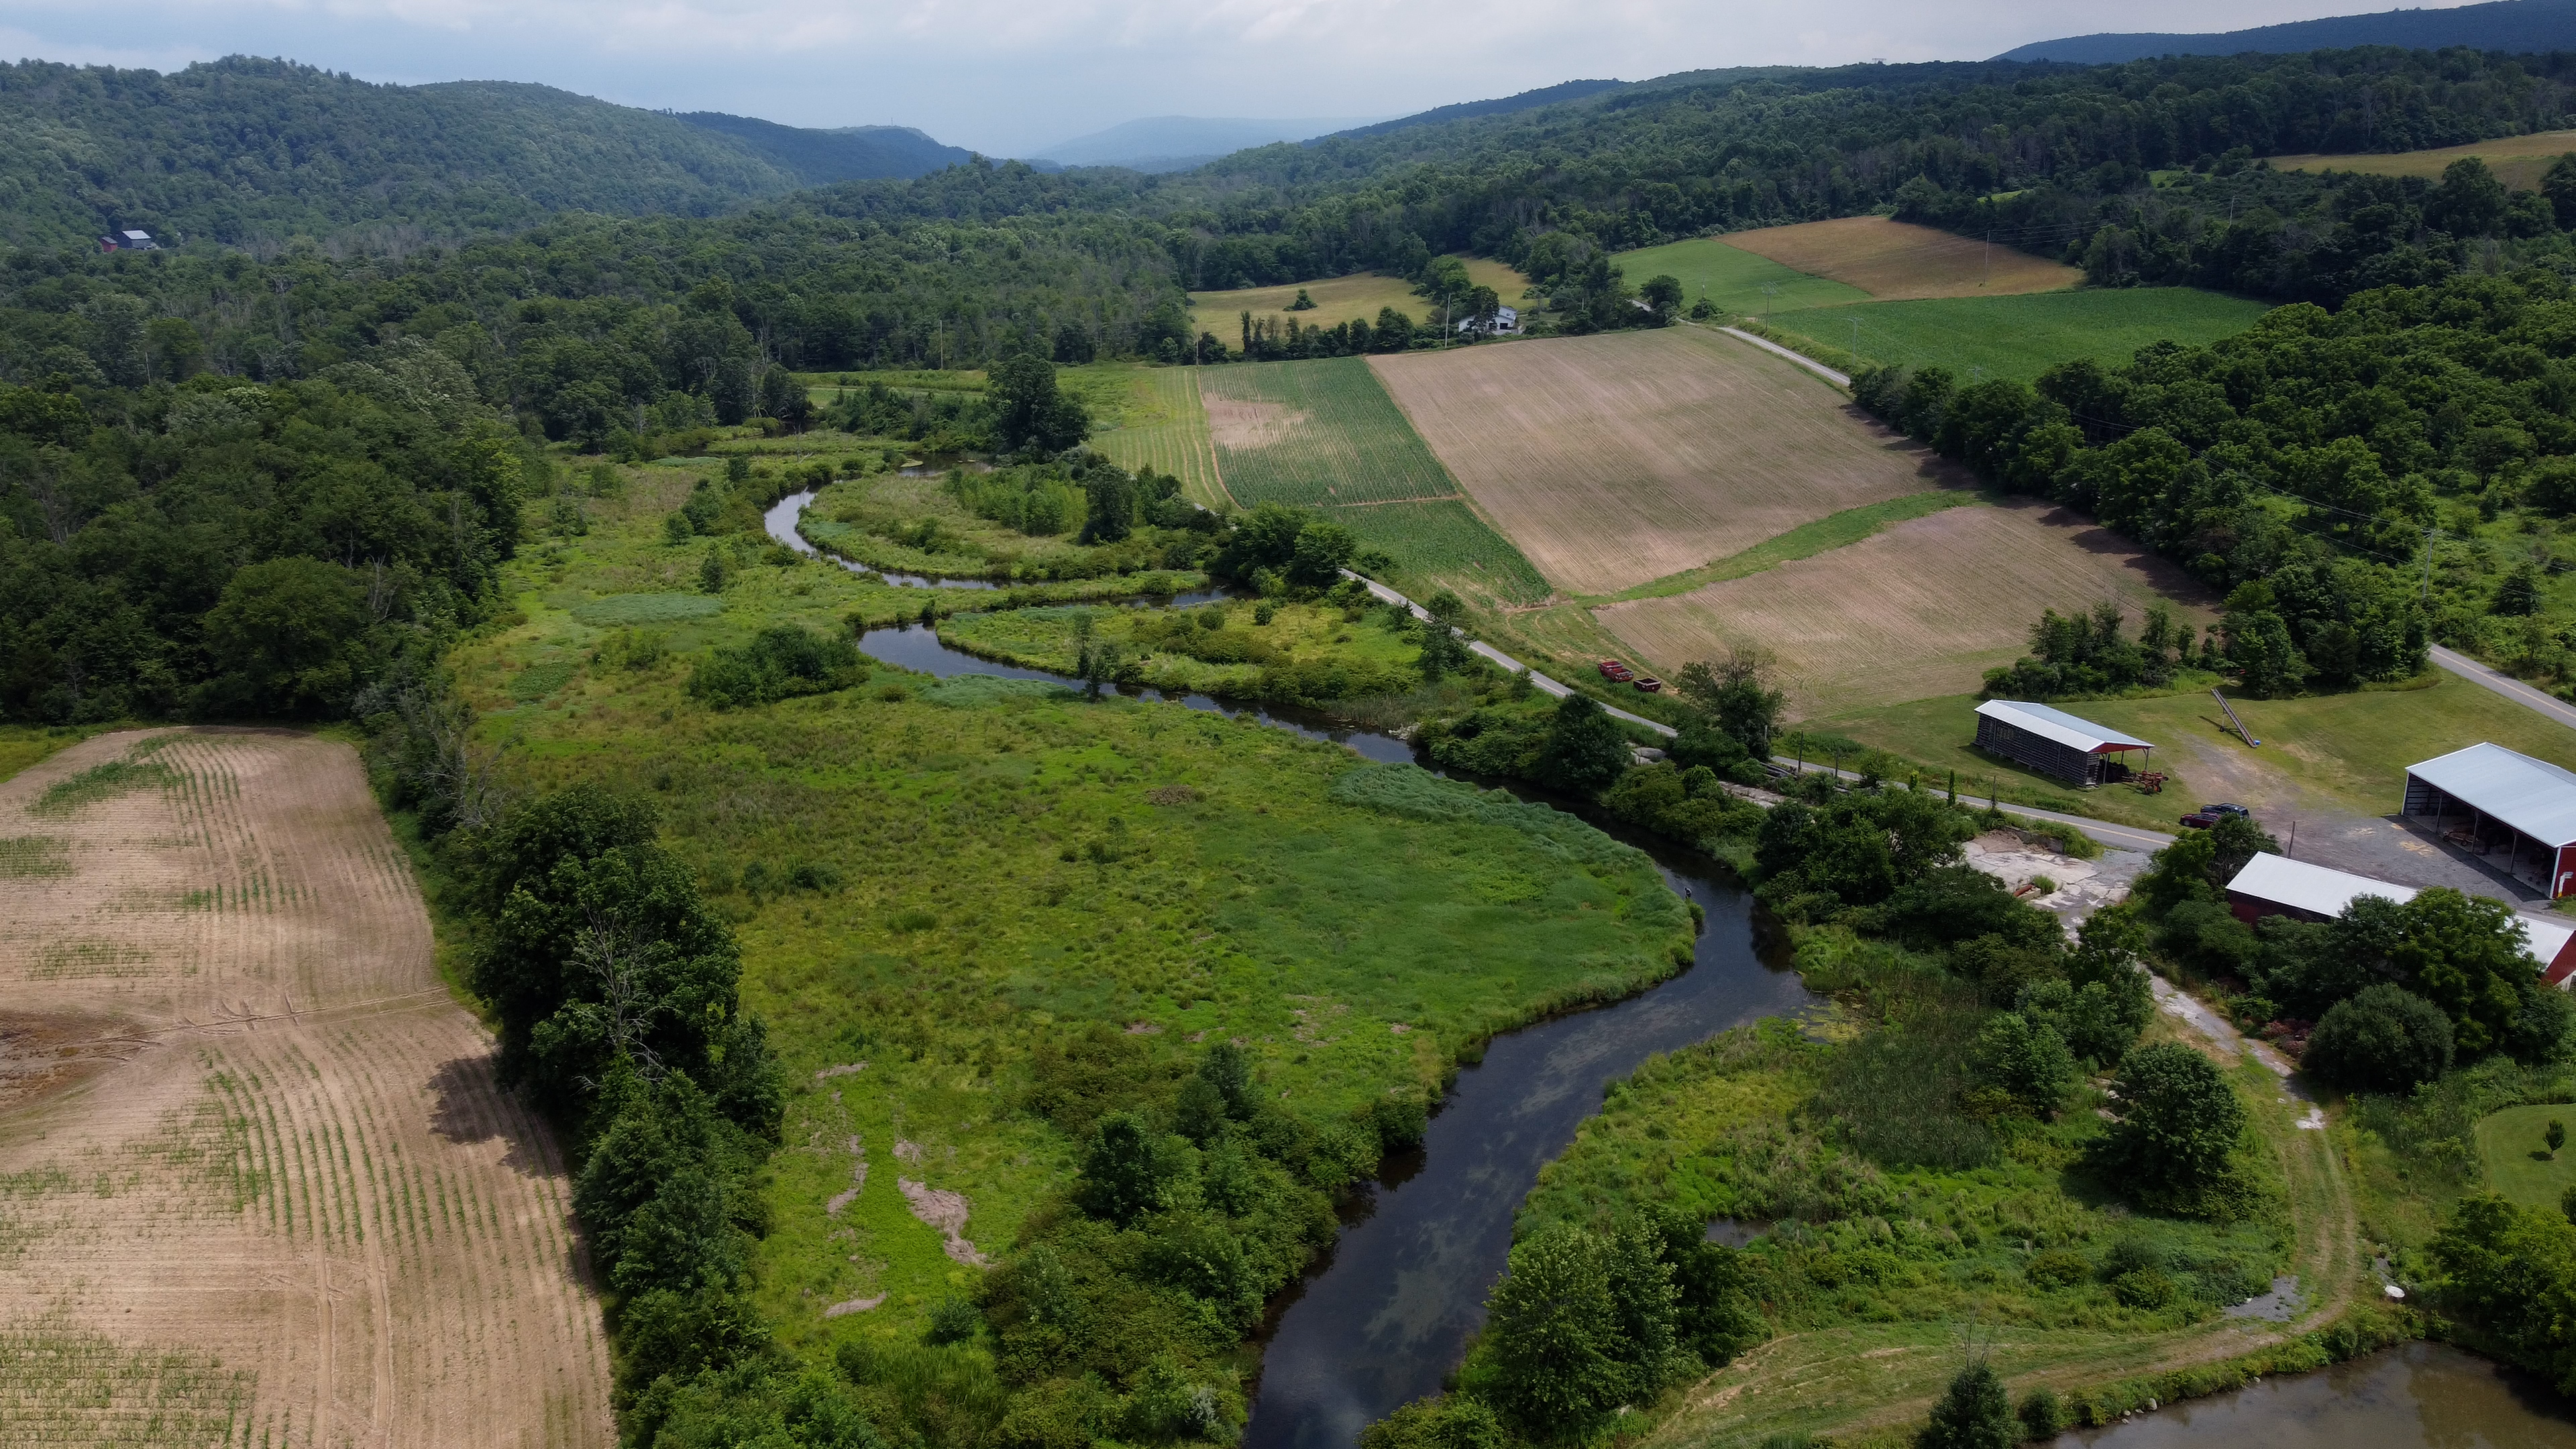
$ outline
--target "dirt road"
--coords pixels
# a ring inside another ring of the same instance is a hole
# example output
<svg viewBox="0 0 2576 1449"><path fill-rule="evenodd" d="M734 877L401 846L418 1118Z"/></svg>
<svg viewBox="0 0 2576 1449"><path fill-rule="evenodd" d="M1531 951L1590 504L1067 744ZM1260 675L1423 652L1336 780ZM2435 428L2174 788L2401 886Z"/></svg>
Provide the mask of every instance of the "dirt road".
<svg viewBox="0 0 2576 1449"><path fill-rule="evenodd" d="M424 903L346 745L283 731L162 731L86 741L0 787L0 863L12 863L0 939L0 1036L74 1048L75 1071L1 1076L0 1223L0 1443L603 1445L612 1443L606 1344L570 1218L568 1188L549 1133L494 1085L491 1040L437 979Z"/></svg>

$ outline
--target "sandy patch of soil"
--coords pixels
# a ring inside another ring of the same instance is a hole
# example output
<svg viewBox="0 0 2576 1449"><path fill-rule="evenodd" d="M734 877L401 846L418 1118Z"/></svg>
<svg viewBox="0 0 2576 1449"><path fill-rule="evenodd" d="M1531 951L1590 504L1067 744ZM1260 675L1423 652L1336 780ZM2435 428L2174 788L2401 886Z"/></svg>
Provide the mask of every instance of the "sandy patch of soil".
<svg viewBox="0 0 2576 1449"><path fill-rule="evenodd" d="M2136 618L2151 601L2202 601L2206 594L2179 570L2077 515L2044 503L2023 501L2007 505L1957 507L1898 524L1860 542L1682 595L1607 605L1593 611L1601 624L1670 679L1688 662L1720 658L1735 644L1759 645L1776 653L1796 716L1812 717L1860 706L1976 691L1986 669L2010 663L2027 648L2027 631L2045 608L2083 609L2110 598ZM2208 612L2194 603L2174 603L2176 615L2200 624Z"/></svg>
<svg viewBox="0 0 2576 1449"><path fill-rule="evenodd" d="M1926 227L1875 216L1861 216L1742 232L1720 238L1724 243L1801 271L1857 287L1881 300L2004 295L2063 290L2081 283L2080 270L2005 247Z"/></svg>
<svg viewBox="0 0 2576 1449"><path fill-rule="evenodd" d="M1609 593L1711 563L1833 512L1924 490L1944 477L1928 453L1856 413L1847 401L1782 361L1694 329L1667 330L1376 357L1369 362L1441 463L1552 585L1575 595Z"/></svg>
<svg viewBox="0 0 2576 1449"><path fill-rule="evenodd" d="M1242 450L1270 447L1286 441L1306 420L1306 413L1275 403L1226 399L1210 395L1204 402L1212 440L1221 447Z"/></svg>
<svg viewBox="0 0 2576 1449"><path fill-rule="evenodd" d="M570 1214L568 1185L549 1133L494 1082L491 1039L437 981L425 909L348 746L285 731L178 733L149 757L171 767L171 784L99 799L41 822L66 843L70 873L12 883L12 910L0 925L0 991L43 1022L95 1021L104 1007L124 1024L88 1040L99 1060L85 1079L0 1113L0 1178L13 1184L0 1268L0 1422L37 1425L59 1442L105 1442L131 1427L100 1373L13 1373L11 1362L193 1365L155 1378L153 1405L175 1442L211 1442L240 1426L251 1440L434 1446L612 1442L606 1345ZM54 782L126 755L142 737L126 733L89 741L0 786L0 836L29 833L28 807Z"/></svg>
<svg viewBox="0 0 2576 1449"><path fill-rule="evenodd" d="M959 1263L976 1267L989 1266L989 1262L961 1233L970 1213L969 1200L961 1193L930 1188L926 1184L899 1177L898 1185L913 1215L923 1223L942 1232L946 1254Z"/></svg>

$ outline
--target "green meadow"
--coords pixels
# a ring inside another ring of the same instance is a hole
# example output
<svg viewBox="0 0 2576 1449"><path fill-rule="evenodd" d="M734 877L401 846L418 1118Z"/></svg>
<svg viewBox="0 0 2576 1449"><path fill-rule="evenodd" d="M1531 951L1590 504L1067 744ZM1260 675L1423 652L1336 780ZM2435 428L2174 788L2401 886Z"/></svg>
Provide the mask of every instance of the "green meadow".
<svg viewBox="0 0 2576 1449"><path fill-rule="evenodd" d="M1686 305L1704 298L1726 313L1768 315L1780 312L1869 302L1872 294L1855 287L1802 272L1711 238L1695 238L1616 254L1613 259L1631 287L1658 275L1671 275L1681 283Z"/></svg>
<svg viewBox="0 0 2576 1449"><path fill-rule="evenodd" d="M1882 363L1948 367L1965 382L1978 375L2030 381L2056 363L2088 358L2107 365L2126 362L2138 348L2162 339L2200 346L2246 329L2270 306L2192 287L2060 291L2011 296L1893 301L1772 311L1766 319L1772 328Z"/></svg>

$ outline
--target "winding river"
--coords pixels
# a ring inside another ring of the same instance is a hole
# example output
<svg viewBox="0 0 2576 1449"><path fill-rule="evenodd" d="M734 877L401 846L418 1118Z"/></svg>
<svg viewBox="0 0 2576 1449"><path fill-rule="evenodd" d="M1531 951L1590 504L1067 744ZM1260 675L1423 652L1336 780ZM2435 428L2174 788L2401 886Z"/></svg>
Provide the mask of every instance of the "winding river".
<svg viewBox="0 0 2576 1449"><path fill-rule="evenodd" d="M1565 1150L1580 1123L1600 1108L1606 1085L1631 1073L1644 1059L1767 1015L1791 1015L1814 999L1784 963L1762 959L1750 898L1714 863L1568 802L1513 784L1514 793L1578 814L1654 859L1670 883L1705 911L1689 969L1625 1001L1548 1020L1492 1040L1480 1064L1463 1069L1430 1122L1424 1148L1387 1162L1378 1181L1345 1209L1343 1231L1326 1257L1270 1306L1262 1372L1244 1441L1246 1449L1352 1449L1364 1427L1407 1401L1437 1392L1483 1318L1483 1302L1510 1249L1512 1219L1542 1167ZM2309 1375L2280 1379L2057 1440L2057 1449L2198 1449L2259 1442L2276 1449L2576 1449L2576 1420L2547 1388L2448 1347L2416 1343ZM860 648L880 661L940 677L976 673L1079 684L1070 677L983 660L947 647L930 628L918 624L865 631ZM1416 759L1412 745L1391 735L1343 728L1314 712L1188 696L1173 699L1186 707L1242 715L1388 763ZM821 553L794 528L812 493L797 493L770 510L764 522L779 542L861 573L877 573ZM913 587L991 585L883 574Z"/></svg>

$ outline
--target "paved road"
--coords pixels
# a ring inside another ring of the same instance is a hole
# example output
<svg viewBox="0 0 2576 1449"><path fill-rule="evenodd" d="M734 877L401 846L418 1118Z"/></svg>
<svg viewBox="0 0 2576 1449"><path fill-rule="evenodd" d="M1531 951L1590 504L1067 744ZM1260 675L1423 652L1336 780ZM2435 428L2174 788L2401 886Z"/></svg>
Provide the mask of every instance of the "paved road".
<svg viewBox="0 0 2576 1449"><path fill-rule="evenodd" d="M1408 608L1416 619L1428 620L1431 616L1425 609L1386 585L1346 569L1341 571L1344 577L1360 581L1378 600ZM1519 673L1525 666L1487 643L1470 640L1468 646L1472 652L1495 663L1509 673ZM1604 704L1604 712L1616 718L1643 726L1667 738L1678 735L1674 727ZM1533 686L1552 697L1562 698L1574 692L1570 686L1533 671L1528 672Z"/></svg>
<svg viewBox="0 0 2576 1449"><path fill-rule="evenodd" d="M1740 339L1793 362L1843 387L1851 386L1850 376L1769 340L1733 327L1720 326L1716 330Z"/></svg>
<svg viewBox="0 0 2576 1449"><path fill-rule="evenodd" d="M2576 709L2523 682L2514 679L2447 648L2436 645L2429 650L2432 662L2446 670L2503 696L2563 725L2576 729Z"/></svg>
<svg viewBox="0 0 2576 1449"><path fill-rule="evenodd" d="M1998 804L1998 808L2005 813L2028 819L2075 826L2100 843L2120 849L2153 852L2174 841L2174 835L2034 807ZM1807 773L1834 773L1840 779L1858 781L1862 775L1850 770L1834 771L1831 766L1810 761L1802 765ZM1788 757L1773 756L1774 764L1793 771L1801 769L1801 762ZM1962 796L1963 803L1973 803L1972 797Z"/></svg>

